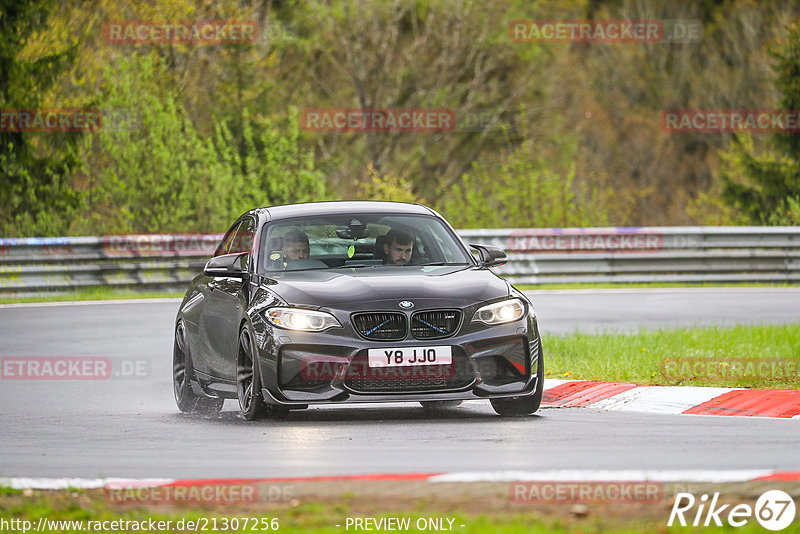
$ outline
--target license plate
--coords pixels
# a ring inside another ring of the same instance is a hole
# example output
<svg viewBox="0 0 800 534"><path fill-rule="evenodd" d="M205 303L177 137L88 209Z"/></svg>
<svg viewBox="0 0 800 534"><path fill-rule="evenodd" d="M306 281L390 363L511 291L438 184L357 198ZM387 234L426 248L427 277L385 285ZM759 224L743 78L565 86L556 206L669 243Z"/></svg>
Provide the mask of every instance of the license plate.
<svg viewBox="0 0 800 534"><path fill-rule="evenodd" d="M452 348L449 346L431 346L427 347L401 347L381 349L368 349L369 367L391 367L425 365L448 365L452 363Z"/></svg>

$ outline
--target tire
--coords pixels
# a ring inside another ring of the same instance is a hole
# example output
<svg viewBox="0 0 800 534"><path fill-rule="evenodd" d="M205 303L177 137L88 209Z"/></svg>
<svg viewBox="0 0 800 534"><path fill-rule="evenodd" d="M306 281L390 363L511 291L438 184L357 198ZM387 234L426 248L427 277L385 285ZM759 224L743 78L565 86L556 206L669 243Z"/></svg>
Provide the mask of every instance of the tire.
<svg viewBox="0 0 800 534"><path fill-rule="evenodd" d="M236 386L240 411L243 417L250 422L268 417L275 418L281 418L288 415L288 407L267 405L264 401L261 391L262 384L257 355L257 350L253 342L253 338L246 324L241 327L238 346Z"/></svg>
<svg viewBox="0 0 800 534"><path fill-rule="evenodd" d="M431 410L437 410L442 409L453 408L457 407L461 405L463 401L459 400L444 400L440 401L421 401L420 403L423 408Z"/></svg>
<svg viewBox="0 0 800 534"><path fill-rule="evenodd" d="M186 336L186 329L183 320L179 320L176 325L173 352L173 390L177 405L180 411L186 413L195 413L212 414L220 411L224 403L224 399L197 395L192 388L191 383L194 378L194 372Z"/></svg>
<svg viewBox="0 0 800 534"><path fill-rule="evenodd" d="M502 416L519 416L528 415L534 413L539 409L543 395L544 367L542 350L540 346L537 367L537 385L533 394L517 397L498 399L491 399L491 403L493 408L496 413Z"/></svg>

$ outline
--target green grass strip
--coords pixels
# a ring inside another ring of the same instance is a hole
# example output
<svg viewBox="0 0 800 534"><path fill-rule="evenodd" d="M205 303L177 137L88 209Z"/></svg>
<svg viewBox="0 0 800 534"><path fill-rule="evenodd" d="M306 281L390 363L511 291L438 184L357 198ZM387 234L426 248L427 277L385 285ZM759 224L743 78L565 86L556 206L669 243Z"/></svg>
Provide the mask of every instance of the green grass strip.
<svg viewBox="0 0 800 534"><path fill-rule="evenodd" d="M636 333L590 334L576 333L564 336L543 336L543 346L545 353L546 377L629 382L640 384L800 389L800 324L772 325L676 329L642 330Z"/></svg>
<svg viewBox="0 0 800 534"><path fill-rule="evenodd" d="M64 302L100 300L137 299L160 298L182 298L185 292L163 291L135 291L127 289L118 289L106 287L99 287L97 288L90 288L50 295L44 294L40 296L22 297L18 297L0 296L0 304L28 303L49 302Z"/></svg>

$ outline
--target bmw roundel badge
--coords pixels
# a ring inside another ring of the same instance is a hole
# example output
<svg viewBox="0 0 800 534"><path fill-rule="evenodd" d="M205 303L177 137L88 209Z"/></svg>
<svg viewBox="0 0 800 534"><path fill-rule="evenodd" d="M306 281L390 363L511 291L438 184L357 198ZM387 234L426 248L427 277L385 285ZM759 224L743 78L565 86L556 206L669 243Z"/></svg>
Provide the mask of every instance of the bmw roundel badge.
<svg viewBox="0 0 800 534"><path fill-rule="evenodd" d="M406 300L399 302L399 305L401 308L408 309L412 308L414 306L413 302Z"/></svg>

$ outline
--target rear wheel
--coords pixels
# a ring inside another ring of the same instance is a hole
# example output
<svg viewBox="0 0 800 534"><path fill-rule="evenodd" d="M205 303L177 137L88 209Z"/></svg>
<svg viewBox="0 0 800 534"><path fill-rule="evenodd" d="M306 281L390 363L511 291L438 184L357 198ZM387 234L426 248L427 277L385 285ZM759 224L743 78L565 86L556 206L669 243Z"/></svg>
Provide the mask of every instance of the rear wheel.
<svg viewBox="0 0 800 534"><path fill-rule="evenodd" d="M421 401L420 403L422 407L427 409L434 410L452 408L458 407L462 404L462 400L451 400L447 401Z"/></svg>
<svg viewBox="0 0 800 534"><path fill-rule="evenodd" d="M491 399L491 403L495 412L502 416L519 416L531 414L535 412L539 409L543 395L544 368L542 351L540 347L539 351L537 367L537 383L536 388L533 394L525 396L500 399Z"/></svg>
<svg viewBox="0 0 800 534"><path fill-rule="evenodd" d="M185 323L180 319L176 326L173 353L173 388L177 406L181 412L206 413L214 413L220 411L224 403L224 399L197 395L192 388L191 382L194 377L193 372L193 367L188 349Z"/></svg>
<svg viewBox="0 0 800 534"><path fill-rule="evenodd" d="M257 420L269 417L279 418L288 415L288 408L269 405L264 402L261 390L262 385L259 368L256 348L253 342L253 338L246 323L240 331L237 361L237 395L241 413L246 420Z"/></svg>

